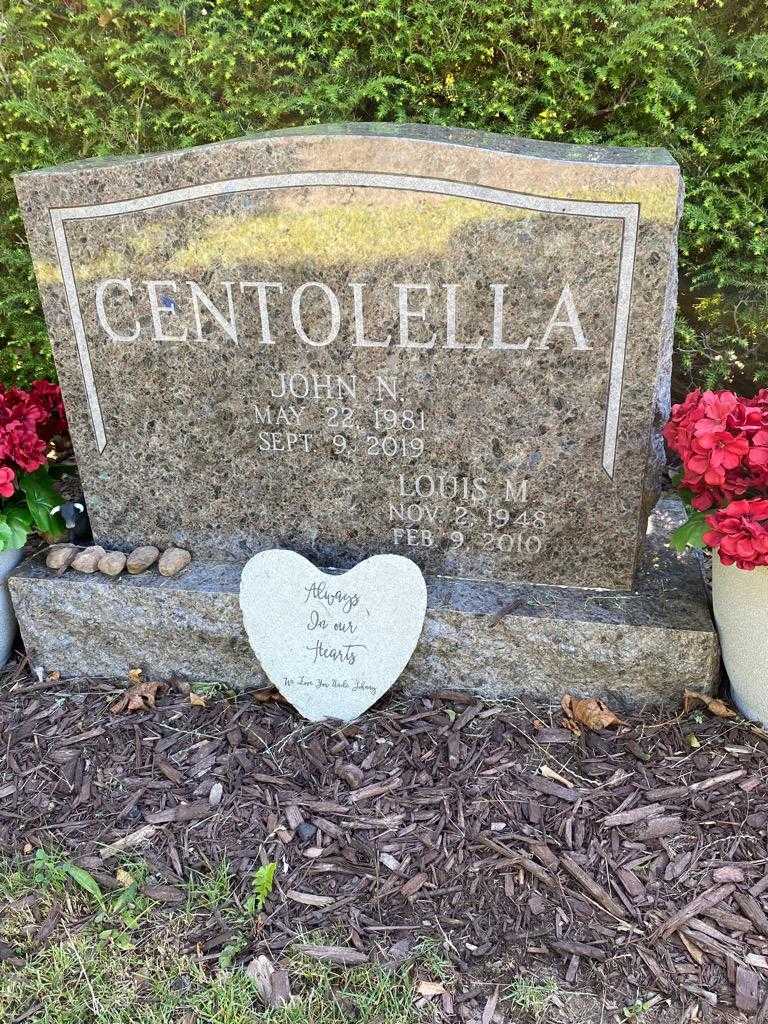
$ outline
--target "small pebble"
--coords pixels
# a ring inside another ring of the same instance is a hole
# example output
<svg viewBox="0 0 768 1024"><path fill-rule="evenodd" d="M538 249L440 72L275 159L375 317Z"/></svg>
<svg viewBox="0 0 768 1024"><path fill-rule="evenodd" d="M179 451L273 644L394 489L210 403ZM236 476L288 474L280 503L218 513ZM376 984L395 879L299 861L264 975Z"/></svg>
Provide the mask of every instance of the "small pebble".
<svg viewBox="0 0 768 1024"><path fill-rule="evenodd" d="M79 552L73 560L71 564L72 568L80 572L87 573L94 573L97 569L99 562L106 554L105 550L102 546L94 545L86 548Z"/></svg>
<svg viewBox="0 0 768 1024"><path fill-rule="evenodd" d="M126 565L128 573L133 574L137 574L143 572L151 566L159 557L160 553L158 548L151 545L137 547L131 552L127 559Z"/></svg>
<svg viewBox="0 0 768 1024"><path fill-rule="evenodd" d="M223 795L223 785L219 782L215 782L211 788L208 798L210 806L217 807L221 802Z"/></svg>
<svg viewBox="0 0 768 1024"><path fill-rule="evenodd" d="M192 559L190 552L180 548L172 547L163 552L158 565L158 570L160 574L166 577L172 577L177 575L186 568L191 563Z"/></svg>
<svg viewBox="0 0 768 1024"><path fill-rule="evenodd" d="M112 551L106 553L104 557L98 562L98 570L105 575L112 577L116 577L122 572L125 567L127 559L125 553L118 551Z"/></svg>
<svg viewBox="0 0 768 1024"><path fill-rule="evenodd" d="M49 550L46 559L46 565L52 569L65 569L70 566L72 562L80 550L78 546L70 543L54 544Z"/></svg>
<svg viewBox="0 0 768 1024"><path fill-rule="evenodd" d="M310 823L306 822L302 822L295 828L295 836L302 842L308 842L313 839L317 831L316 827Z"/></svg>

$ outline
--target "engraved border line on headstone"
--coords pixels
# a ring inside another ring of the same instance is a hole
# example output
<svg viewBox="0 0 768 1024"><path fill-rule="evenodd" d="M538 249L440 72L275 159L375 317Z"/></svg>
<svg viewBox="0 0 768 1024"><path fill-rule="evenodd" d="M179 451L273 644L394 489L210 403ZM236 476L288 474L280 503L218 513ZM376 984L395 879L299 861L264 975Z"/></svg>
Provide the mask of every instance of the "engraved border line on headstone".
<svg viewBox="0 0 768 1024"><path fill-rule="evenodd" d="M87 206L51 208L50 215L56 248L75 335L86 395L98 451L103 454L107 440L65 232L65 222L115 216L217 196L272 189L310 187L368 187L432 193L533 210L538 212L622 220L623 227L603 442L602 467L613 480L615 464L639 215L639 204L570 200L513 192L485 186L434 178L369 172L316 171L257 176L224 180L131 199Z"/></svg>
<svg viewBox="0 0 768 1024"><path fill-rule="evenodd" d="M90 416L99 453L103 453L107 443L104 423L93 373L93 368L82 318L79 302L63 221L70 219L86 219L69 217L66 210L51 209L50 218L70 315L76 339L78 355Z"/></svg>

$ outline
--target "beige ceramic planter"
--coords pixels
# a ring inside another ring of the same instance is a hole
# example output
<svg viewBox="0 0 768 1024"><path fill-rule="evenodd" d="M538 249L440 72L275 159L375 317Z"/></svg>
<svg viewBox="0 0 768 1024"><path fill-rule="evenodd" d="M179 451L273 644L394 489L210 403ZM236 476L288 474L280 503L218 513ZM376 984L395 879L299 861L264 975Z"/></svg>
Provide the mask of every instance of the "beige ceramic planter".
<svg viewBox="0 0 768 1024"><path fill-rule="evenodd" d="M17 629L17 623L7 584L7 579L23 558L23 550L13 549L0 552L0 668L4 666L11 652Z"/></svg>
<svg viewBox="0 0 768 1024"><path fill-rule="evenodd" d="M723 566L716 552L713 558L713 603L725 667L730 679L734 701L744 716L768 725L768 566L746 571L734 566Z"/></svg>

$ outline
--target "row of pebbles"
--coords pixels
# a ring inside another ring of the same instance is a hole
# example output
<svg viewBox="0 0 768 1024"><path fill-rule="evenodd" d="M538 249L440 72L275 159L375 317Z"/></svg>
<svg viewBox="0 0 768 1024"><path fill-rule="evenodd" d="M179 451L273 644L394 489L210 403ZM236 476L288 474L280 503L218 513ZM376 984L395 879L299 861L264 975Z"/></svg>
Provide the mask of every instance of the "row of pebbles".
<svg viewBox="0 0 768 1024"><path fill-rule="evenodd" d="M188 567L192 560L191 552L177 547L168 548L162 554L157 547L150 545L140 546L127 555L120 551L106 551L100 544L83 548L71 543L54 544L47 553L46 564L49 568L64 572L68 567L83 573L93 573L97 571L109 577L118 577L125 569L131 576L144 572L156 563L159 573L166 577L175 577Z"/></svg>

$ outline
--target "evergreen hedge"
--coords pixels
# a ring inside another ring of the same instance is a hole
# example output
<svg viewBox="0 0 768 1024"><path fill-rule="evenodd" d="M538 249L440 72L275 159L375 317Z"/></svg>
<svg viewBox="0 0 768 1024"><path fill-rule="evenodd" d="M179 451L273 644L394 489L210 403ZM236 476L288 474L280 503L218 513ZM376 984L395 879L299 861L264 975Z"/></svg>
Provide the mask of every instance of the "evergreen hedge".
<svg viewBox="0 0 768 1024"><path fill-rule="evenodd" d="M54 372L10 174L86 156L179 148L290 125L348 120L414 121L479 128L549 140L667 147L683 167L688 194L681 240L682 291L678 333L678 370L708 384L730 381L745 388L768 379L768 18L765 0L187 0L0 0L0 194L4 215L0 229L0 380L20 382Z"/></svg>

